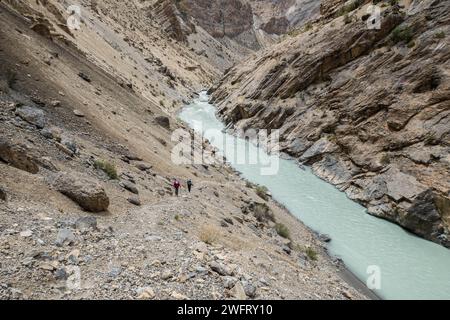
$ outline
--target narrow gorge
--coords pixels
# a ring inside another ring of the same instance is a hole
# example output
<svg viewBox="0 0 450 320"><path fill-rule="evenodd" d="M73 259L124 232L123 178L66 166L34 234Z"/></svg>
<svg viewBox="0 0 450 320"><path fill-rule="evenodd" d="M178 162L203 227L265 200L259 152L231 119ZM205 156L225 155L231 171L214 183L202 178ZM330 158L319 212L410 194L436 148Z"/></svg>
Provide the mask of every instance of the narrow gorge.
<svg viewBox="0 0 450 320"><path fill-rule="evenodd" d="M450 1L428 0L129 0L0 0L0 300L360 300L386 298L448 298L448 263L450 242L450 89ZM280 172L267 181L250 166L223 161L228 156L211 136L195 138L199 123L216 130L221 138L257 151L256 147L236 137L244 129L279 130L282 155ZM368 286L370 267L379 263L388 284L380 288ZM179 157L200 153L201 163L176 162ZM176 148L185 143L191 148L185 154Z"/></svg>
<svg viewBox="0 0 450 320"><path fill-rule="evenodd" d="M229 71L222 80L211 89L212 101L218 105L220 114L226 123L233 123L237 129L258 128L277 129L281 131L282 150L310 167L316 175L345 191L348 197L366 206L370 214L396 223L422 237L449 247L450 205L449 155L450 129L449 61L450 51L448 44L449 1L404 1L394 5L385 3L381 7L380 28L368 28L369 15L367 9L370 1L360 1L358 7L346 14L340 14L341 10L348 10L344 1L322 1L321 18L254 58L248 59Z"/></svg>

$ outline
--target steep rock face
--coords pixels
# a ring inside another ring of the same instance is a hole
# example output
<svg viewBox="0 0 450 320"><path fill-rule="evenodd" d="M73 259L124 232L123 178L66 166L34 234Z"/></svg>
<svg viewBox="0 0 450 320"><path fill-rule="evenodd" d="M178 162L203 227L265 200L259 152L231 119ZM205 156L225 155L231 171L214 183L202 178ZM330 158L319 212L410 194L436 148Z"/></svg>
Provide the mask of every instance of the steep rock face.
<svg viewBox="0 0 450 320"><path fill-rule="evenodd" d="M278 1L264 0L189 0L172 1L162 0L157 3L165 3L165 6L175 7L184 23L192 23L197 24L215 38L221 40L225 38L233 39L241 45L252 50L257 50L265 46L265 40L286 34L290 29L301 25L310 19L316 18L319 12L320 1L314 0L282 0Z"/></svg>
<svg viewBox="0 0 450 320"><path fill-rule="evenodd" d="M289 22L287 18L285 17L272 17L269 21L261 26L261 29L270 34L275 34L280 35L286 33L289 27Z"/></svg>
<svg viewBox="0 0 450 320"><path fill-rule="evenodd" d="M325 1L322 1L320 5L320 13L323 18L327 18L331 17L337 13L338 9L344 5L347 1L345 0L329 0Z"/></svg>
<svg viewBox="0 0 450 320"><path fill-rule="evenodd" d="M183 0L175 2L180 11L184 14L195 19L199 24L203 28L214 37L219 38L227 36L230 37L234 37L244 32L252 29L253 23L253 14L251 6L246 2L239 0Z"/></svg>
<svg viewBox="0 0 450 320"><path fill-rule="evenodd" d="M321 1L315 0L282 0L278 1L256 0L251 0L250 2L256 17L255 20L260 21L260 28L269 34L283 35L290 30L301 26L310 20L316 19L319 15Z"/></svg>
<svg viewBox="0 0 450 320"><path fill-rule="evenodd" d="M385 4L379 29L370 29L362 18L367 11L364 6L351 12L347 21L342 17L330 19L328 14L309 31L287 40L229 71L213 89L213 101L219 105L219 113L227 123L234 122L238 128L261 128L280 129L282 150L311 166L317 175L346 192L349 197L366 206L370 214L390 220L423 237L450 247L449 235L450 225L449 213L450 169L450 48L447 43L450 32L448 22L449 2L425 1L404 8ZM322 4L322 12L333 11L337 1L327 1Z"/></svg>
<svg viewBox="0 0 450 320"><path fill-rule="evenodd" d="M161 29L165 32L171 37L179 41L186 41L187 37L190 33L195 32L195 26L188 21L182 20L181 14L178 10L176 5L172 1L164 0L160 0L155 3L152 7L147 9L147 13L149 16L154 18L161 23Z"/></svg>
<svg viewBox="0 0 450 320"><path fill-rule="evenodd" d="M253 29L253 12L250 4L242 0L182 0L180 1L175 1L176 6L183 16L185 21L194 21L212 36L217 39L221 40L225 38L233 39L245 47L255 50L259 49L260 45Z"/></svg>

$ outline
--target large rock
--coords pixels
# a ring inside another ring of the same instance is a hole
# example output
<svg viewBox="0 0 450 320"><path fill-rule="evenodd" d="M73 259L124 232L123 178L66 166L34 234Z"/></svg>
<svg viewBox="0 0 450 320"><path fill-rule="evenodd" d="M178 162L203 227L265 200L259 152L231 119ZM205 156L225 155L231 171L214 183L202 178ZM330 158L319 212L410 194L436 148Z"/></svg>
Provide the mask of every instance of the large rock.
<svg viewBox="0 0 450 320"><path fill-rule="evenodd" d="M32 124L41 129L45 127L46 123L46 119L44 111L38 108L30 106L22 106L18 108L17 108L15 113L18 116L28 123Z"/></svg>
<svg viewBox="0 0 450 320"><path fill-rule="evenodd" d="M403 226L422 236L435 241L445 234L445 230L440 222L443 221L447 223L450 216L450 199L437 194L431 190L426 190L415 198L411 205L407 210L406 214L402 216L400 221Z"/></svg>
<svg viewBox="0 0 450 320"><path fill-rule="evenodd" d="M54 188L71 199L78 204L85 210L91 212L102 212L107 210L110 202L108 197L103 187L98 183L88 178L77 176L67 173L61 173L54 179L53 184Z"/></svg>
<svg viewBox="0 0 450 320"><path fill-rule="evenodd" d="M137 195L139 194L139 190L137 188L135 184L129 181L123 180L125 181L120 182L120 186L132 193Z"/></svg>
<svg viewBox="0 0 450 320"><path fill-rule="evenodd" d="M238 281L233 288L232 290L231 288L231 294L235 299L240 300L246 300L247 298L247 294L246 296L245 290L241 282L239 281Z"/></svg>
<svg viewBox="0 0 450 320"><path fill-rule="evenodd" d="M319 140L312 146L300 157L300 161L303 162L308 163L312 162L319 157L326 153L331 153L337 151L339 148L336 144L328 140L329 139L325 137Z"/></svg>
<svg viewBox="0 0 450 320"><path fill-rule="evenodd" d="M12 166L30 173L35 174L39 172L39 168L35 161L30 157L25 149L21 146L12 143L12 142L0 137L0 160Z"/></svg>
<svg viewBox="0 0 450 320"><path fill-rule="evenodd" d="M227 266L221 263L214 261L210 263L210 269L222 276L231 276L233 275L233 271Z"/></svg>
<svg viewBox="0 0 450 320"><path fill-rule="evenodd" d="M387 191L386 190L387 195L393 199L398 202L403 199L410 201L414 200L418 195L423 193L429 188L416 180L417 179L410 175L404 173L396 169L391 169L381 176L385 179Z"/></svg>
<svg viewBox="0 0 450 320"><path fill-rule="evenodd" d="M162 127L166 129L170 130L170 119L166 116L159 116L155 118L155 122Z"/></svg>

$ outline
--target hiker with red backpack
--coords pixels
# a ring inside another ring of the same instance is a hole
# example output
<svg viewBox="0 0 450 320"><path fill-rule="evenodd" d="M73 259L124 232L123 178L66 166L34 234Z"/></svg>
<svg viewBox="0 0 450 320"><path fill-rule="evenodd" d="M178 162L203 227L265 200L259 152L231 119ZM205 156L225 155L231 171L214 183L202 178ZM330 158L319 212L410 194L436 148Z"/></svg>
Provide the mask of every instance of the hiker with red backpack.
<svg viewBox="0 0 450 320"><path fill-rule="evenodd" d="M175 190L175 194L178 198L179 194L179 189L181 188L181 184L180 183L176 178L173 183L173 186Z"/></svg>

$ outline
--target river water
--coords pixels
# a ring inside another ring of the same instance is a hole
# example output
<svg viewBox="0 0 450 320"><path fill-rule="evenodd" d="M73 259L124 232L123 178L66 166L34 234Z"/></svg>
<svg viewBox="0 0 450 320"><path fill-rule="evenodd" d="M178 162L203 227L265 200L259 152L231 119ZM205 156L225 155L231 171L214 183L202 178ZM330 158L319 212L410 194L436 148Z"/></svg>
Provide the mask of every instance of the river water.
<svg viewBox="0 0 450 320"><path fill-rule="evenodd" d="M362 281L372 285L376 294L385 299L450 299L450 250L412 235L396 225L369 215L363 207L347 198L345 194L318 178L308 169L301 169L294 161L277 158L279 167L277 173L272 175L263 175L261 169L268 167L268 161L273 159L252 143L223 132L224 125L216 116L216 108L208 102L207 94L203 92L192 104L185 106L179 117L197 131L201 131L230 163L237 170L249 181L266 186L270 191L275 199L287 207L291 213L312 229L320 233L329 235L332 239L328 246L329 252L333 255L342 259L347 267ZM243 159L248 159L257 153L262 160L255 164L244 164ZM237 148L230 148L234 144Z"/></svg>

